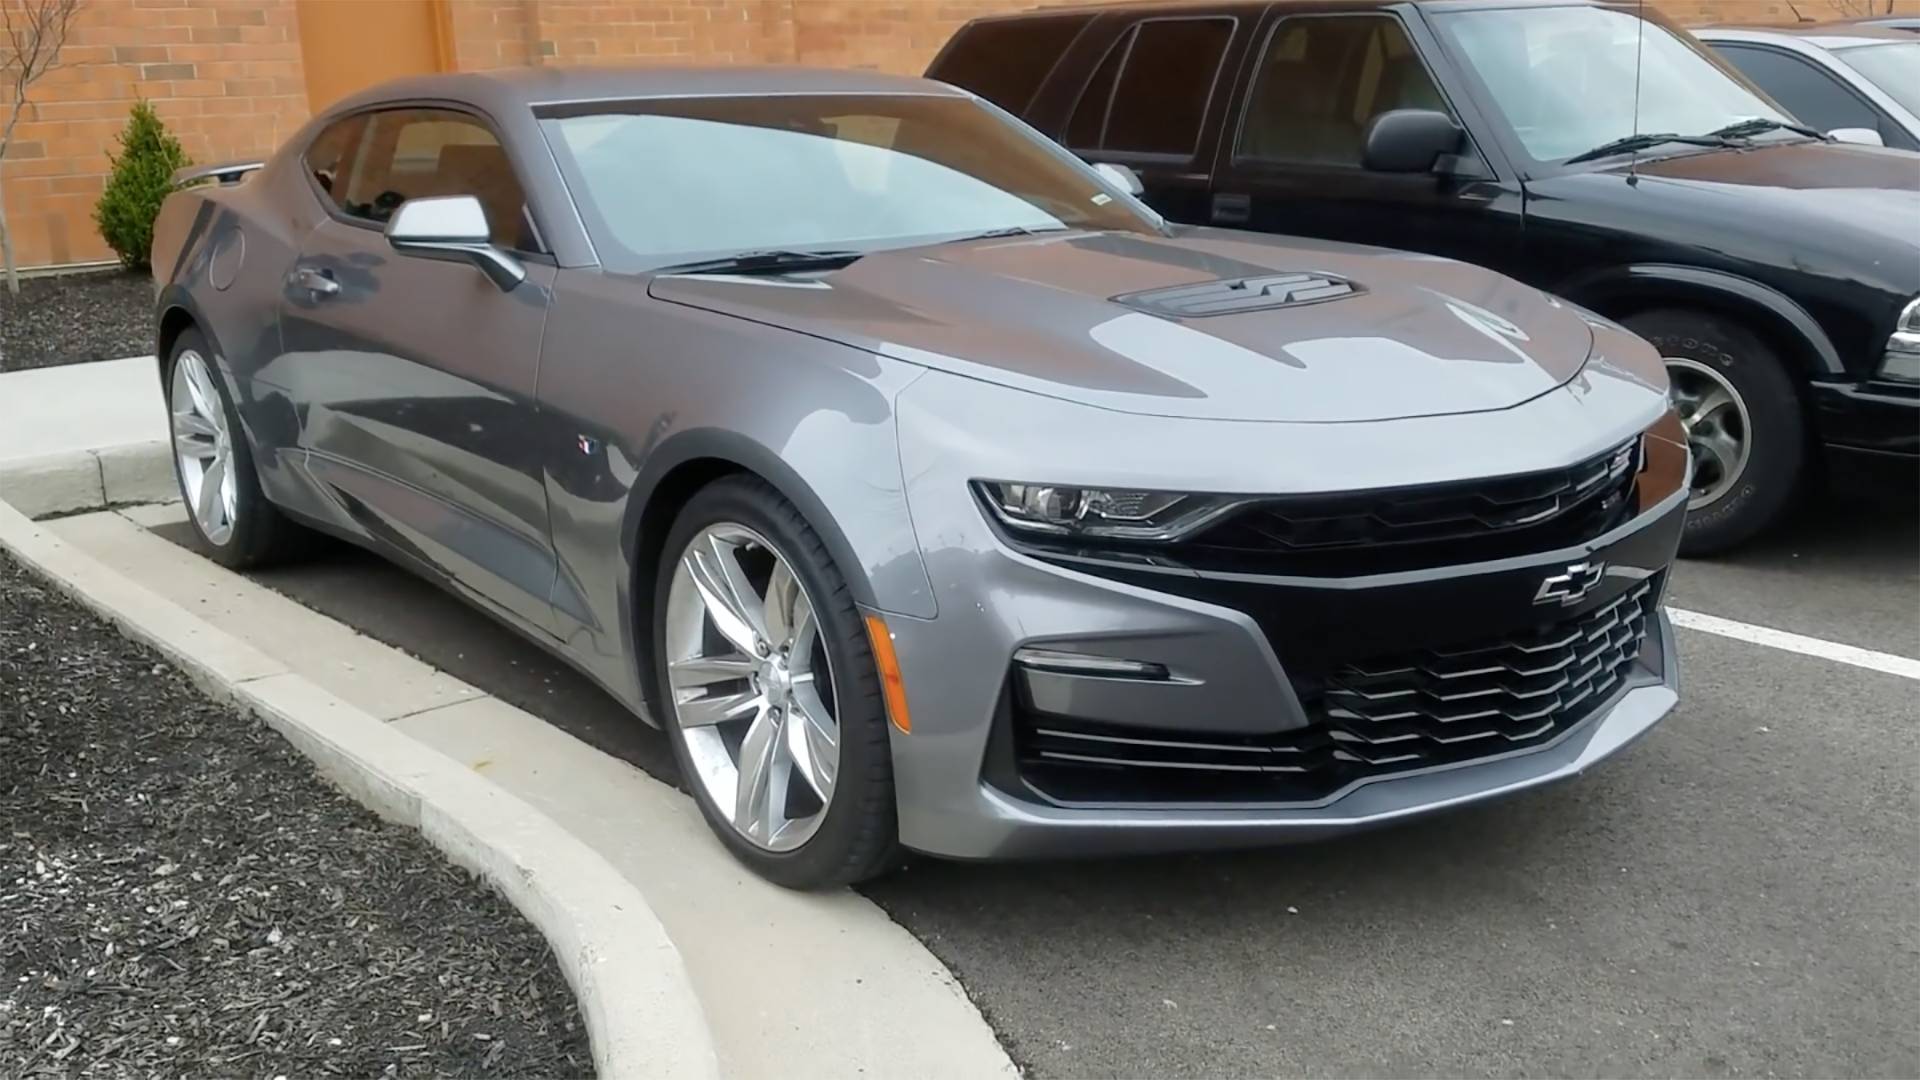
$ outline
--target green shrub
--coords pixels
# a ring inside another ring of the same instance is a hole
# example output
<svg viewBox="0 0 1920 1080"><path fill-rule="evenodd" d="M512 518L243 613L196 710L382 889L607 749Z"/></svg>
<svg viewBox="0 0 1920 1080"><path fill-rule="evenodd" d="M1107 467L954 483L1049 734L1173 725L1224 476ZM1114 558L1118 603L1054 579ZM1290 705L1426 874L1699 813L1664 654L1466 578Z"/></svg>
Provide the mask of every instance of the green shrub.
<svg viewBox="0 0 1920 1080"><path fill-rule="evenodd" d="M95 208L95 222L103 238L129 269L147 269L149 261L153 226L164 198L173 190L171 175L190 163L178 140L168 132L149 102L136 101L126 127L119 137L120 152L112 156L112 172Z"/></svg>

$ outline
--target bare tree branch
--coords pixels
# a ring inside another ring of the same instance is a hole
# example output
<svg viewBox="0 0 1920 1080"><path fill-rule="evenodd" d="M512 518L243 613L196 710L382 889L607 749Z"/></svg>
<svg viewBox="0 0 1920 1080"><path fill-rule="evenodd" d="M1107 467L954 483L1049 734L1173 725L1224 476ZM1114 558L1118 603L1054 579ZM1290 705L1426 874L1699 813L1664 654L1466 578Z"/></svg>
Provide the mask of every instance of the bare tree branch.
<svg viewBox="0 0 1920 1080"><path fill-rule="evenodd" d="M0 0L0 84L8 92L4 104L8 110L4 126L0 126L0 170L12 145L19 121L33 105L29 92L40 79L60 66L60 58L83 0ZM11 233L6 220L4 197L0 193L0 251L10 293L19 293Z"/></svg>

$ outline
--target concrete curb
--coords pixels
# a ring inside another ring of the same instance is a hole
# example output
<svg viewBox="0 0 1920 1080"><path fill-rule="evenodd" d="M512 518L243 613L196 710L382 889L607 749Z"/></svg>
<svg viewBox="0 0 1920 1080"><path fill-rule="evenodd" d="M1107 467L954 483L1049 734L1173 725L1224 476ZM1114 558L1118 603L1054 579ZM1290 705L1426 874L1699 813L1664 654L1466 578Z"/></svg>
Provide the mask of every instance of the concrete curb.
<svg viewBox="0 0 1920 1080"><path fill-rule="evenodd" d="M163 501L178 497L170 449L165 441L150 441L36 457L0 460L0 499L30 518L82 511L129 503Z"/></svg>
<svg viewBox="0 0 1920 1080"><path fill-rule="evenodd" d="M601 1077L719 1077L715 1045L682 959L644 897L599 854L531 806L441 754L327 692L256 649L113 571L0 501L0 547L124 631L163 653L209 693L254 712L311 759L324 775L377 813L417 829L453 862L485 878L545 935L575 993L591 1042L596 1069ZM102 499L107 496L105 455L72 455L93 462ZM0 471L0 491L13 498L13 462Z"/></svg>

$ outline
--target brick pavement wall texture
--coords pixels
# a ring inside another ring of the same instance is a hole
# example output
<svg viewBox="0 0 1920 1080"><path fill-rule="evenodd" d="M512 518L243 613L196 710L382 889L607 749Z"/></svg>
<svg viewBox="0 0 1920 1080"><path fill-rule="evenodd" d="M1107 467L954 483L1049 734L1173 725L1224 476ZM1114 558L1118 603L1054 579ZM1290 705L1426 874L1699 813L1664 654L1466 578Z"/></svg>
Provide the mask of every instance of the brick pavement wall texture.
<svg viewBox="0 0 1920 1080"><path fill-rule="evenodd" d="M149 98L196 162L262 155L280 144L309 114L293 0L86 0L58 69L38 85L0 174L18 259L23 266L79 263L111 257L91 225L91 210L108 168L108 153L135 97ZM979 15L1057 3L1063 0L448 0L453 63L464 71L551 64L686 63L788 63L918 73L958 26ZM1888 0L1653 0L1654 5L1686 23L1718 21L1784 22L1885 9ZM1920 13L1920 0L1893 0L1897 11ZM0 97L0 121L13 105Z"/></svg>

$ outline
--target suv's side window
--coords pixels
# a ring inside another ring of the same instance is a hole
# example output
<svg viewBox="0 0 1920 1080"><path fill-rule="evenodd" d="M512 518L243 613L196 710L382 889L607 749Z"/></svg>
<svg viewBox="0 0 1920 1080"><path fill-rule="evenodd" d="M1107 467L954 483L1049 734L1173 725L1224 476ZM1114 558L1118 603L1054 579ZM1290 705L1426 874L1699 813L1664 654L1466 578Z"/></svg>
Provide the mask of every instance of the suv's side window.
<svg viewBox="0 0 1920 1080"><path fill-rule="evenodd" d="M1237 152L1240 157L1287 163L1360 167L1367 128L1376 115L1400 108L1451 112L1400 21L1391 15L1294 16L1277 23L1260 60L1249 97Z"/></svg>
<svg viewBox="0 0 1920 1080"><path fill-rule="evenodd" d="M1195 152L1205 115L1234 26L1234 19L1217 17L1144 19L1117 40L1083 91L1065 132L1067 146L1079 152L1107 151L1189 157Z"/></svg>
<svg viewBox="0 0 1920 1080"><path fill-rule="evenodd" d="M1090 18L1084 14L1058 17L1025 17L975 25L940 57L927 76L969 89L1017 116L1024 116L1036 94Z"/></svg>
<svg viewBox="0 0 1920 1080"><path fill-rule="evenodd" d="M500 141L481 121L465 113L444 109L406 108L375 112L366 117L366 128L358 160L345 187L342 210L350 216L384 224L402 203L413 198L470 194L482 202L495 244L522 251L537 251L522 190Z"/></svg>
<svg viewBox="0 0 1920 1080"><path fill-rule="evenodd" d="M363 117L355 115L333 123L316 136L303 156L304 166L325 198L331 201L336 209L344 209L342 202L346 177L350 174L362 129Z"/></svg>
<svg viewBox="0 0 1920 1080"><path fill-rule="evenodd" d="M1773 48L1719 43L1714 48L1771 98L1808 125L1823 131L1846 127L1880 129L1879 116L1871 106L1833 76L1806 59Z"/></svg>

